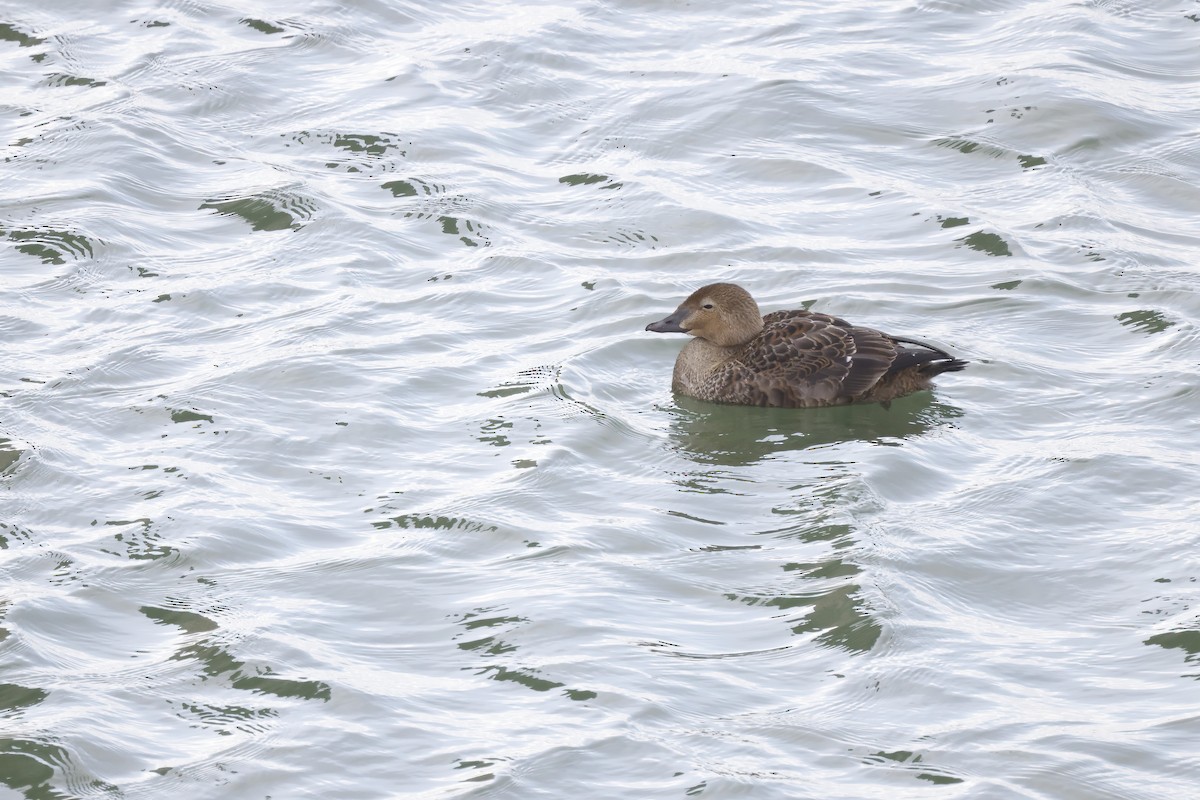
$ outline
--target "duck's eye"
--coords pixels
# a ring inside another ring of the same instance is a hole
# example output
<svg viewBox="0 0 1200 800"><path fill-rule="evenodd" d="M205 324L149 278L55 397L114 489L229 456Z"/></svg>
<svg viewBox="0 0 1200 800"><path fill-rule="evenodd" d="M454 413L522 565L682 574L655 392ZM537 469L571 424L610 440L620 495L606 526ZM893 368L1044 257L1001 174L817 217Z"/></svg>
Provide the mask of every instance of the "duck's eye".
<svg viewBox="0 0 1200 800"><path fill-rule="evenodd" d="M715 306L711 303L707 303L702 306L705 309L713 309L714 307Z"/></svg>

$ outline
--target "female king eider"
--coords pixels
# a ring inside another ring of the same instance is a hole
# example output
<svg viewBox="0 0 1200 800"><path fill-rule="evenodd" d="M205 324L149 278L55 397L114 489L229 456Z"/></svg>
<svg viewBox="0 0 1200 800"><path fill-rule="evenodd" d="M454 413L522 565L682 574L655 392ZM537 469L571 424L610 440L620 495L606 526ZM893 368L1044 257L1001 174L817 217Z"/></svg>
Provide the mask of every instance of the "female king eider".
<svg viewBox="0 0 1200 800"><path fill-rule="evenodd" d="M685 345L675 362L671 389L685 395L712 402L792 408L828 406L870 402L887 403L896 398L932 387L932 379L941 373L962 370L967 363L934 346L854 325L834 316L802 310L778 311L762 316L752 296L738 285L718 282L695 291L672 314L645 327L649 332L683 332L695 337Z"/></svg>

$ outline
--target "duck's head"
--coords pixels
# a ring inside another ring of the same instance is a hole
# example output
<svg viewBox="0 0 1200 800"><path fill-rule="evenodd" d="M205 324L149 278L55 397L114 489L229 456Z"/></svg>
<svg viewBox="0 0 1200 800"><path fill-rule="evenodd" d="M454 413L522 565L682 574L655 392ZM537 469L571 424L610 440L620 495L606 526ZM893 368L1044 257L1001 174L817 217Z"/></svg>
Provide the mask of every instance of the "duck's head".
<svg viewBox="0 0 1200 800"><path fill-rule="evenodd" d="M739 346L746 343L763 329L763 319L756 303L749 293L738 285L727 283L715 283L694 291L671 315L647 325L646 330L654 332L681 332L701 338L723 347Z"/></svg>

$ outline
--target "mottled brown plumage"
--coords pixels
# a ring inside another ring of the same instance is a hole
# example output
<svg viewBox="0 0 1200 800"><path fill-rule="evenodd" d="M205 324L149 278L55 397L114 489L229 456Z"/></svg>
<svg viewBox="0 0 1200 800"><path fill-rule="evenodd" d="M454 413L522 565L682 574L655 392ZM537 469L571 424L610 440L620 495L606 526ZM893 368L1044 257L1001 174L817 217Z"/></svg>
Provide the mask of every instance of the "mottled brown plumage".
<svg viewBox="0 0 1200 800"><path fill-rule="evenodd" d="M677 357L672 384L673 390L699 399L723 403L784 407L808 407L889 401L932 386L931 379L942 372L962 370L966 363L933 346L854 325L831 315L800 310L777 311L763 317L751 295L736 284L716 283L695 291L669 316L646 327L653 332L684 332L693 336Z"/></svg>

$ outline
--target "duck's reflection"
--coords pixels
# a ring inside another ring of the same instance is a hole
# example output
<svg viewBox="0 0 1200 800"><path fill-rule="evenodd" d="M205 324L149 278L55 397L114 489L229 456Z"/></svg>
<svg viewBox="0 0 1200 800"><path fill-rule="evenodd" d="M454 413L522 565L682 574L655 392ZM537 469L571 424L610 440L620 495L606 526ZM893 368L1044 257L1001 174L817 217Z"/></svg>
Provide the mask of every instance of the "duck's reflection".
<svg viewBox="0 0 1200 800"><path fill-rule="evenodd" d="M924 434L962 415L961 409L938 402L927 392L895 400L887 409L878 403L807 409L787 409L715 404L676 394L669 436L676 449L689 458L703 464L738 466L753 464L775 453L849 441L867 441L885 445L894 445L905 439Z"/></svg>

